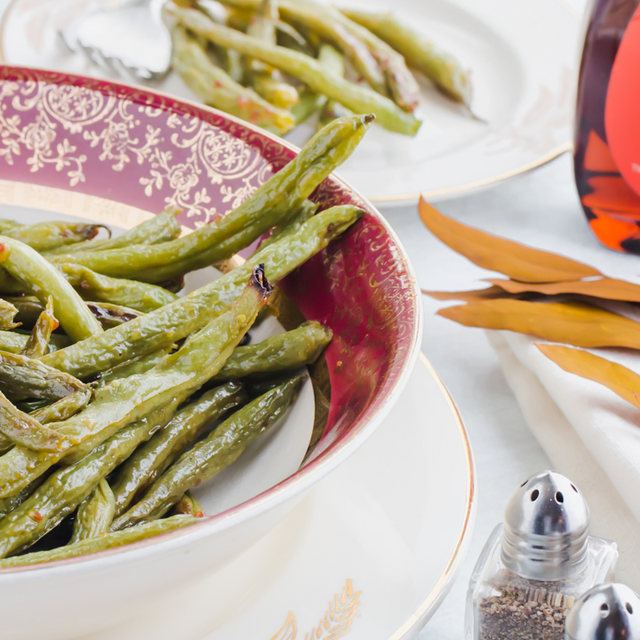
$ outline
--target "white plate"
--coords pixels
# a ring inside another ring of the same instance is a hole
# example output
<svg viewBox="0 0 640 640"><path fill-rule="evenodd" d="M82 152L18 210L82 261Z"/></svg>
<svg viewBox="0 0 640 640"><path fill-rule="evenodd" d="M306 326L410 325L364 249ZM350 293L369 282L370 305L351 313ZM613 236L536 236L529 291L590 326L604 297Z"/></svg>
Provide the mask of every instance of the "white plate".
<svg viewBox="0 0 640 640"><path fill-rule="evenodd" d="M416 114L424 121L416 138L405 137L374 127L340 171L341 176L377 205L415 202L420 192L433 201L484 188L537 167L569 149L574 106L574 80L578 59L579 21L571 9L555 0L393 0L342 0L345 6L384 11L392 10L451 52L471 71L475 90L473 110L488 122L474 121L425 82L423 89L424 99ZM56 39L56 29L68 23L86 4L88 0L12 0L0 27L0 62L100 76L100 71L79 57L63 52ZM191 99L195 99L178 77L171 76L156 88ZM303 142L307 133L303 127L289 135L296 144Z"/></svg>
<svg viewBox="0 0 640 640"><path fill-rule="evenodd" d="M475 519L474 466L467 436L451 398L423 355L406 388L385 422L355 456L316 487L304 501L253 547L224 569L141 613L139 618L82 640L308 640L312 638L322 640L396 640L414 638L444 598L467 551Z"/></svg>

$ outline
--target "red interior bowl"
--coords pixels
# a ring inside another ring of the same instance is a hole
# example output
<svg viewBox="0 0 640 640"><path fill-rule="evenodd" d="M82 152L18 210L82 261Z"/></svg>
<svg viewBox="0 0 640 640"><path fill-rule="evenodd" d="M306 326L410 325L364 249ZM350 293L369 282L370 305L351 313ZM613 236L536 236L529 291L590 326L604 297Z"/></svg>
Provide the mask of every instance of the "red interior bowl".
<svg viewBox="0 0 640 640"><path fill-rule="evenodd" d="M145 212L158 213L169 203L183 207L180 222L191 229L233 209L296 155L297 150L282 140L224 113L136 87L59 73L6 66L0 68L0 201L88 216L130 228ZM378 425L397 396L417 357L421 326L420 296L413 270L401 245L383 217L365 200L333 175L322 183L312 198L324 208L342 203L354 203L366 210L368 215L336 242L289 276L282 285L304 315L331 327L335 337L326 353L332 390L328 423L317 449L297 473L264 494L231 511L244 511L300 483L310 485L345 458ZM208 525L229 512L202 522Z"/></svg>

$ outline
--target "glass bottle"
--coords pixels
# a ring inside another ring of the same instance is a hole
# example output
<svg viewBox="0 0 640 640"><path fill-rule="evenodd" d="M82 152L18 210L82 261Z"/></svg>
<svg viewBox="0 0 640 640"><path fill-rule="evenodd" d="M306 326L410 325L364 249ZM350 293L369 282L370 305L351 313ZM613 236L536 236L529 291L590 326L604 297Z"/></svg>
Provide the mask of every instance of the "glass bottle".
<svg viewBox="0 0 640 640"><path fill-rule="evenodd" d="M592 231L605 246L620 251L640 253L640 82L640 0L594 0L590 14L579 77L574 148L574 164L576 183L581 202Z"/></svg>
<svg viewBox="0 0 640 640"><path fill-rule="evenodd" d="M512 640L518 638L530 640L563 640L566 615L577 599L593 586L612 579L618 557L617 544L589 535L590 514L585 499L573 483L558 473L546 471L529 478L513 495L506 508L504 524L498 526L491 535L475 567L468 591L466 617L466 640Z"/></svg>

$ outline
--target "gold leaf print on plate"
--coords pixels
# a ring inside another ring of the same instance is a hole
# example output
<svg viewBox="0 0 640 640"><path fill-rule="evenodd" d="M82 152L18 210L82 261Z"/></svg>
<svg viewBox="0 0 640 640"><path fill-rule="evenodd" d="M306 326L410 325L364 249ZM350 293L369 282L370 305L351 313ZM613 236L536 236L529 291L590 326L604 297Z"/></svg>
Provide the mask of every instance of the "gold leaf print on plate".
<svg viewBox="0 0 640 640"><path fill-rule="evenodd" d="M304 640L337 640L345 636L351 630L351 626L358 611L360 604L359 598L362 592L354 591L351 579L347 579L346 584L343 588L341 594L334 594L333 600L329 602L328 609L315 627L305 634ZM298 638L296 617L290 610L286 620L281 629L269 640L303 640Z"/></svg>

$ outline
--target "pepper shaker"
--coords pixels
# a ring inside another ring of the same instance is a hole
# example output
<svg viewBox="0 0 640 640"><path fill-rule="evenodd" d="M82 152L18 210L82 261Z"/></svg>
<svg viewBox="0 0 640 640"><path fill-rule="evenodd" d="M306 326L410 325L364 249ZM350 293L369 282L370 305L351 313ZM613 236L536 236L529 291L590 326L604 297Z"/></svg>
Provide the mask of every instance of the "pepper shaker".
<svg viewBox="0 0 640 640"><path fill-rule="evenodd" d="M565 640L640 640L640 597L624 584L606 583L592 588L579 599L571 610L566 621Z"/></svg>
<svg viewBox="0 0 640 640"><path fill-rule="evenodd" d="M589 535L590 515L586 501L576 486L562 474L546 471L530 477L513 494L506 507L504 524L498 525L488 540L471 577L467 600L466 623L466 640L564 640L565 622L568 612L579 596L594 586L612 579L618 557L617 544Z"/></svg>

